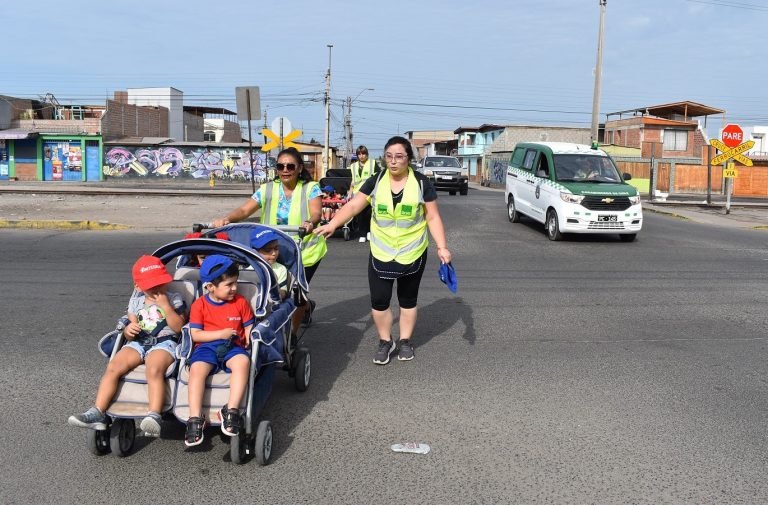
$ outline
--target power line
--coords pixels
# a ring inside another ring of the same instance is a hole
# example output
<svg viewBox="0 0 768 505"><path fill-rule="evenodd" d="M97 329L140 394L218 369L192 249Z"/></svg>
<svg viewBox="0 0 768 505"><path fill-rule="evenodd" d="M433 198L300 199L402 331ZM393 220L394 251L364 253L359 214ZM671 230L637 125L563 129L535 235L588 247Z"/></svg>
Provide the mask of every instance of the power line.
<svg viewBox="0 0 768 505"><path fill-rule="evenodd" d="M736 8L749 10L762 11L768 11L768 6L761 6L742 2L738 2L729 0L687 0L688 2L697 3L708 5L720 6Z"/></svg>

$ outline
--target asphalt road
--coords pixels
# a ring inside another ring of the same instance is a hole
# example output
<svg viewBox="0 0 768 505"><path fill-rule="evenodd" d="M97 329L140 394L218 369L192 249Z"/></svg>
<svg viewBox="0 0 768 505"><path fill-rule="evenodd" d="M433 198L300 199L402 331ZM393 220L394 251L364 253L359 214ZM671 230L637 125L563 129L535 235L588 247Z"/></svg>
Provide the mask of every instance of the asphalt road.
<svg viewBox="0 0 768 505"><path fill-rule="evenodd" d="M767 378L765 371L768 263L768 231L708 226L650 212L636 243L622 244L617 237L584 237L549 243L540 225L508 223L502 193L472 190L468 197L439 195L459 278L459 295L451 295L437 279L433 253L422 286L414 362L374 366L371 361L376 339L369 315L366 270L367 246L335 238L312 286L319 310L306 338L313 355L312 385L306 393L296 393L286 374L279 374L264 415L274 422L276 447L271 466L234 465L227 460L228 445L212 430L200 451L184 452L181 425L166 423L161 440L139 440L137 452L126 458L94 457L86 450L84 431L66 426L66 417L90 406L105 363L94 345L124 311L130 292L130 267L137 256L178 237L179 231L81 232L2 230L0 274L5 284L0 328L4 365L0 370L0 503L342 503L768 503ZM407 441L429 443L433 451L427 455L396 454L388 446Z"/></svg>

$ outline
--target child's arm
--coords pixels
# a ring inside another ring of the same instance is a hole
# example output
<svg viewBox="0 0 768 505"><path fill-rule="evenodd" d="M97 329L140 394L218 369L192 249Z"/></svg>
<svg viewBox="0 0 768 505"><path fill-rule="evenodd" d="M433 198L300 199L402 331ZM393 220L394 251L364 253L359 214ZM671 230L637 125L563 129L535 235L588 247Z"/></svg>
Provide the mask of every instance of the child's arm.
<svg viewBox="0 0 768 505"><path fill-rule="evenodd" d="M130 321L123 331L123 335L130 341L134 339L140 333L141 329L138 324L138 320L136 315L128 312L127 317Z"/></svg>
<svg viewBox="0 0 768 505"><path fill-rule="evenodd" d="M253 324L252 324L245 327L244 328L244 335L245 335L244 340L245 346L243 347L248 348L250 345L250 335L251 331L253 328Z"/></svg>
<svg viewBox="0 0 768 505"><path fill-rule="evenodd" d="M166 292L158 292L153 296L149 295L145 295L148 302L153 302L165 312L167 326L172 329L176 333L180 333L182 327L186 321L184 314L178 314L169 299Z"/></svg>
<svg viewBox="0 0 768 505"><path fill-rule="evenodd" d="M208 342L218 340L229 339L237 335L237 331L231 328L227 328L219 330L206 330L195 328L190 328L190 332L193 342L198 343Z"/></svg>

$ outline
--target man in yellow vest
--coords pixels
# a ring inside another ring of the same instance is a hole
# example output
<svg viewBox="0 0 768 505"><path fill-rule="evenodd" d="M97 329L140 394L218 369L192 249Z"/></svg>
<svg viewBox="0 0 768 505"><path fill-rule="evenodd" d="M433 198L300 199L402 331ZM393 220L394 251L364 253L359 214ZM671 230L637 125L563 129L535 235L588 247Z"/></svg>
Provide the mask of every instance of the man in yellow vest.
<svg viewBox="0 0 768 505"><path fill-rule="evenodd" d="M350 165L352 177L349 193L350 198L354 196L366 180L379 171L376 161L369 158L367 146L361 145L356 149L357 160ZM371 211L369 207L355 217L359 238L359 242L364 243L368 238L370 241L370 229Z"/></svg>

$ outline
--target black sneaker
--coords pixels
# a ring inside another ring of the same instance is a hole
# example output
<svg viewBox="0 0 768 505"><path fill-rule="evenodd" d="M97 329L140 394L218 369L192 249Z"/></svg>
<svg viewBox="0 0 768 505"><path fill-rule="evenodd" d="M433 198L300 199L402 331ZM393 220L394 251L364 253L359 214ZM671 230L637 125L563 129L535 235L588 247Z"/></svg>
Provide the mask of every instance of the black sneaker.
<svg viewBox="0 0 768 505"><path fill-rule="evenodd" d="M373 360L374 364L385 365L390 361L390 355L395 349L396 345L394 341L392 340L387 341L383 340L379 340L378 348Z"/></svg>
<svg viewBox="0 0 768 505"><path fill-rule="evenodd" d="M218 411L218 417L221 424L221 431L228 436L237 436L239 433L241 422L239 410L234 408L230 409L225 406Z"/></svg>
<svg viewBox="0 0 768 505"><path fill-rule="evenodd" d="M413 346L410 341L410 339L404 339L399 341L399 347L398 360L403 361L408 361L414 359L414 351Z"/></svg>

